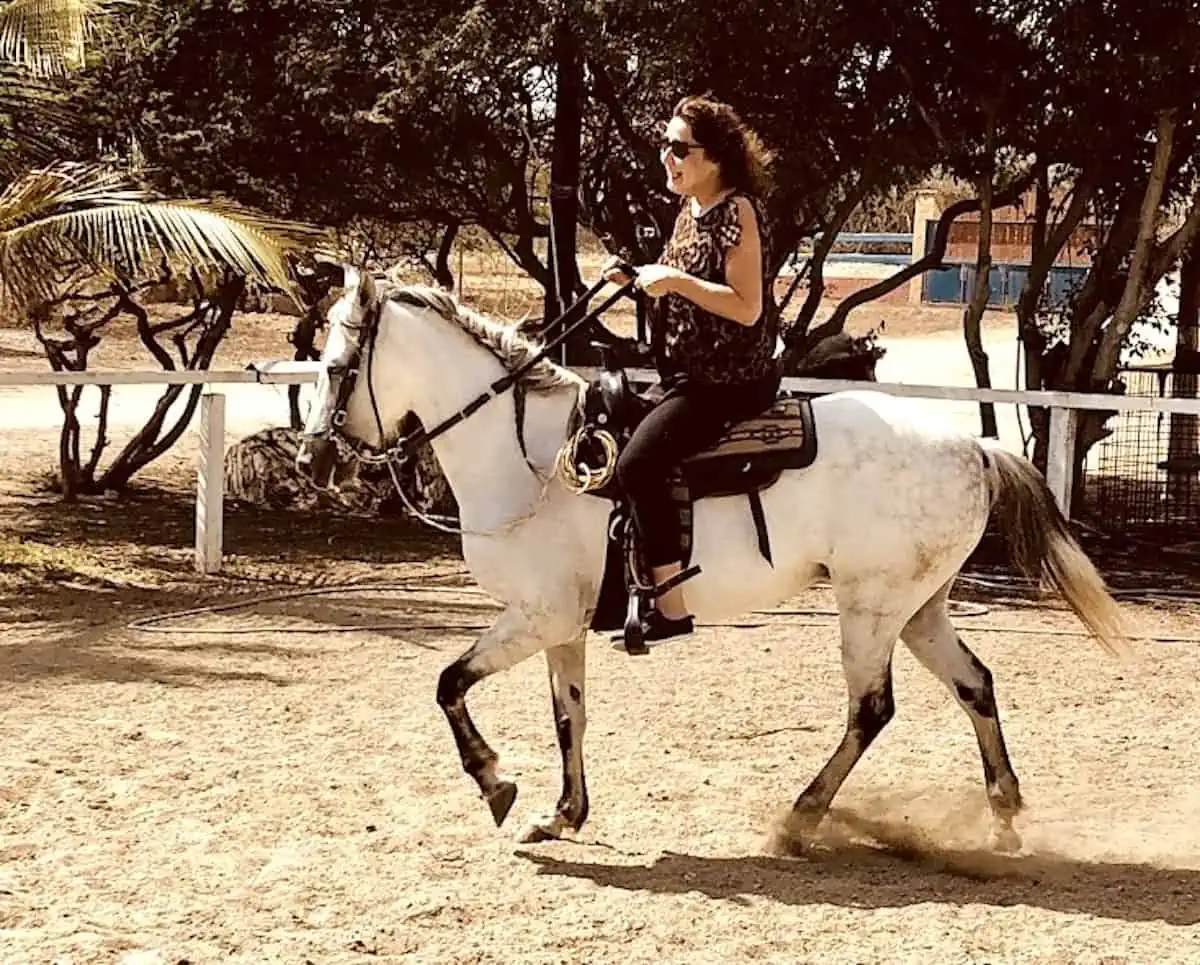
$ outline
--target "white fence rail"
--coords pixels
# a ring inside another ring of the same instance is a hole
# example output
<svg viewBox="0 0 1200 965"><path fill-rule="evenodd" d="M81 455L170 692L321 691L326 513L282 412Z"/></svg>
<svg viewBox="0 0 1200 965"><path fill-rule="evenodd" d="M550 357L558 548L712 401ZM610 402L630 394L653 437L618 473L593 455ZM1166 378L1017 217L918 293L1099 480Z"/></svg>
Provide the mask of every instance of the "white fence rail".
<svg viewBox="0 0 1200 965"><path fill-rule="evenodd" d="M41 387L123 385L202 385L197 466L197 495L195 507L195 564L198 571L207 575L220 569L223 552L224 473L226 399L220 386L240 384L310 384L316 382L320 363L263 362L241 370L186 370L168 371L98 370L78 372L30 372L0 371L0 387Z"/></svg>
<svg viewBox="0 0 1200 965"><path fill-rule="evenodd" d="M0 372L0 386L128 385L133 384L201 384L206 387L200 408L200 422L196 511L196 569L202 573L216 573L221 567L223 537L225 398L219 386L234 384L310 384L316 381L321 363L274 361L257 363L244 370L168 371ZM782 385L789 390L814 393L867 389L900 397L958 402L1009 404L1048 408L1051 413L1047 481L1060 507L1068 514L1073 483L1075 439L1080 411L1130 411L1190 414L1200 416L1200 399L1181 399L1058 392L1034 392L1014 390L804 378L786 378ZM651 382L656 377L650 370L628 370L633 382ZM590 377L597 371L583 367L579 373Z"/></svg>

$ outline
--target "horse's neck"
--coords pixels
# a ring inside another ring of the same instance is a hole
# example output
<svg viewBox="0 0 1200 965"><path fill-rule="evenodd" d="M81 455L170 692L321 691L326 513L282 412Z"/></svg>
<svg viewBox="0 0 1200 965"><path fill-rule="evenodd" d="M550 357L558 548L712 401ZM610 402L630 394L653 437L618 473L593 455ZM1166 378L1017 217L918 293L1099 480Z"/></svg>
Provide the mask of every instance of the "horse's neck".
<svg viewBox="0 0 1200 965"><path fill-rule="evenodd" d="M528 508L539 496L544 484L531 470L518 441L516 403L513 389L492 400L432 441L434 452L458 503L463 525L476 528L494 525ZM432 328L442 330L441 338L434 334L423 354L423 389L413 403L415 412L427 430L456 413L506 373L502 365L488 350L469 341L470 337L443 323ZM575 389L565 386L561 391L526 395L523 432L528 458L545 478L553 469L554 459L566 436L567 425L578 398Z"/></svg>

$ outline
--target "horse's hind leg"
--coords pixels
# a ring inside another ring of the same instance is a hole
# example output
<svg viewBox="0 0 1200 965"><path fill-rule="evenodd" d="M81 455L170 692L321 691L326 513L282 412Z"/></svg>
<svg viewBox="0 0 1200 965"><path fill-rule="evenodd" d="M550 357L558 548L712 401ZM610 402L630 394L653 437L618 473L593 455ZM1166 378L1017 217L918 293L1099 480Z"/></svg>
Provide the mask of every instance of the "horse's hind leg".
<svg viewBox="0 0 1200 965"><path fill-rule="evenodd" d="M797 799L787 822L787 833L802 838L816 829L842 785L864 753L894 715L891 662L897 636L907 615L883 615L839 594L839 601L843 667L849 694L849 711L846 731L838 747L819 773Z"/></svg>
<svg viewBox="0 0 1200 965"><path fill-rule="evenodd" d="M521 841L529 843L557 838L568 829L578 831L587 819L589 807L585 776L582 744L586 725L585 696L585 633L575 642L548 649L546 653L556 731L562 759L562 792L553 814L535 819L522 835Z"/></svg>
<svg viewBox="0 0 1200 965"><path fill-rule="evenodd" d="M466 694L470 688L484 678L515 665L527 657L574 635L565 633L556 638L543 627L537 626L518 609L509 607L470 649L445 669L440 676L437 689L437 701L447 718L459 752L464 771L476 781L497 825L502 825L510 810L517 794L517 785L500 777L497 756L477 730L466 707Z"/></svg>
<svg viewBox="0 0 1200 965"><path fill-rule="evenodd" d="M993 841L997 848L1010 851L1020 849L1021 841L1011 824L1022 807L1018 780L1012 768L999 721L991 673L985 665L963 644L949 618L947 607L950 585L946 584L910 621L901 632L902 639L919 661L947 686L970 717L979 743L988 799L993 815Z"/></svg>

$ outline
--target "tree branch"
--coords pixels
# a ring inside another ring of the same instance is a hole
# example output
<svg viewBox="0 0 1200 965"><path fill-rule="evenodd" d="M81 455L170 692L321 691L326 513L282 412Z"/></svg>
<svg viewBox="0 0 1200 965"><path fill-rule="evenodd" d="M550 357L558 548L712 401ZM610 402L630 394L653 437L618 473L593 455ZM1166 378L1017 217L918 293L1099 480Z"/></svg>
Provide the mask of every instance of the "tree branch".
<svg viewBox="0 0 1200 965"><path fill-rule="evenodd" d="M1149 178L1142 200L1138 221L1138 230L1126 283L1116 310L1103 334L1092 370L1092 384L1106 384L1115 370L1121 346L1146 299L1149 266L1154 253L1154 240L1171 158L1177 121L1175 109L1159 112L1157 128L1157 141Z"/></svg>
<svg viewBox="0 0 1200 965"><path fill-rule="evenodd" d="M653 170L658 163L657 155L652 146L635 131L618 95L608 70L602 63L589 59L588 64L592 71L594 81L593 90L597 98L609 114L622 140L647 170Z"/></svg>
<svg viewBox="0 0 1200 965"><path fill-rule="evenodd" d="M949 234L953 222L963 214L981 209L981 199L975 198L955 202L943 212L938 222L932 247L922 258L874 285L851 294L838 305L828 320L812 332L805 340L804 347L811 347L825 338L842 332L849 314L856 308L884 296L907 282L929 270L942 267ZM993 205L1003 207L1015 202L1034 181L1035 173L1029 170L993 196Z"/></svg>
<svg viewBox="0 0 1200 965"><path fill-rule="evenodd" d="M795 321L784 336L785 347L803 343L812 321L824 297L824 265L841 229L866 196L872 183L865 171L835 210L831 222L824 226L821 236L815 246L809 264L808 294Z"/></svg>

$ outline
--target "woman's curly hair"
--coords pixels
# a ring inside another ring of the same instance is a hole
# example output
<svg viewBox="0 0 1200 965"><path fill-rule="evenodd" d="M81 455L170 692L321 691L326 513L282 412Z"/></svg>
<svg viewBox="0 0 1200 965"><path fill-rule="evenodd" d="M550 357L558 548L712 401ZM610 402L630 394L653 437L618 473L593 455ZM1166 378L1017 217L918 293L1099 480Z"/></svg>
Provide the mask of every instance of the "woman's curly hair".
<svg viewBox="0 0 1200 965"><path fill-rule="evenodd" d="M761 198L768 194L772 189L771 167L775 157L763 144L758 136L730 105L705 94L683 97L674 108L674 115L689 123L694 141L703 147L708 157L718 165L725 187L748 192Z"/></svg>

